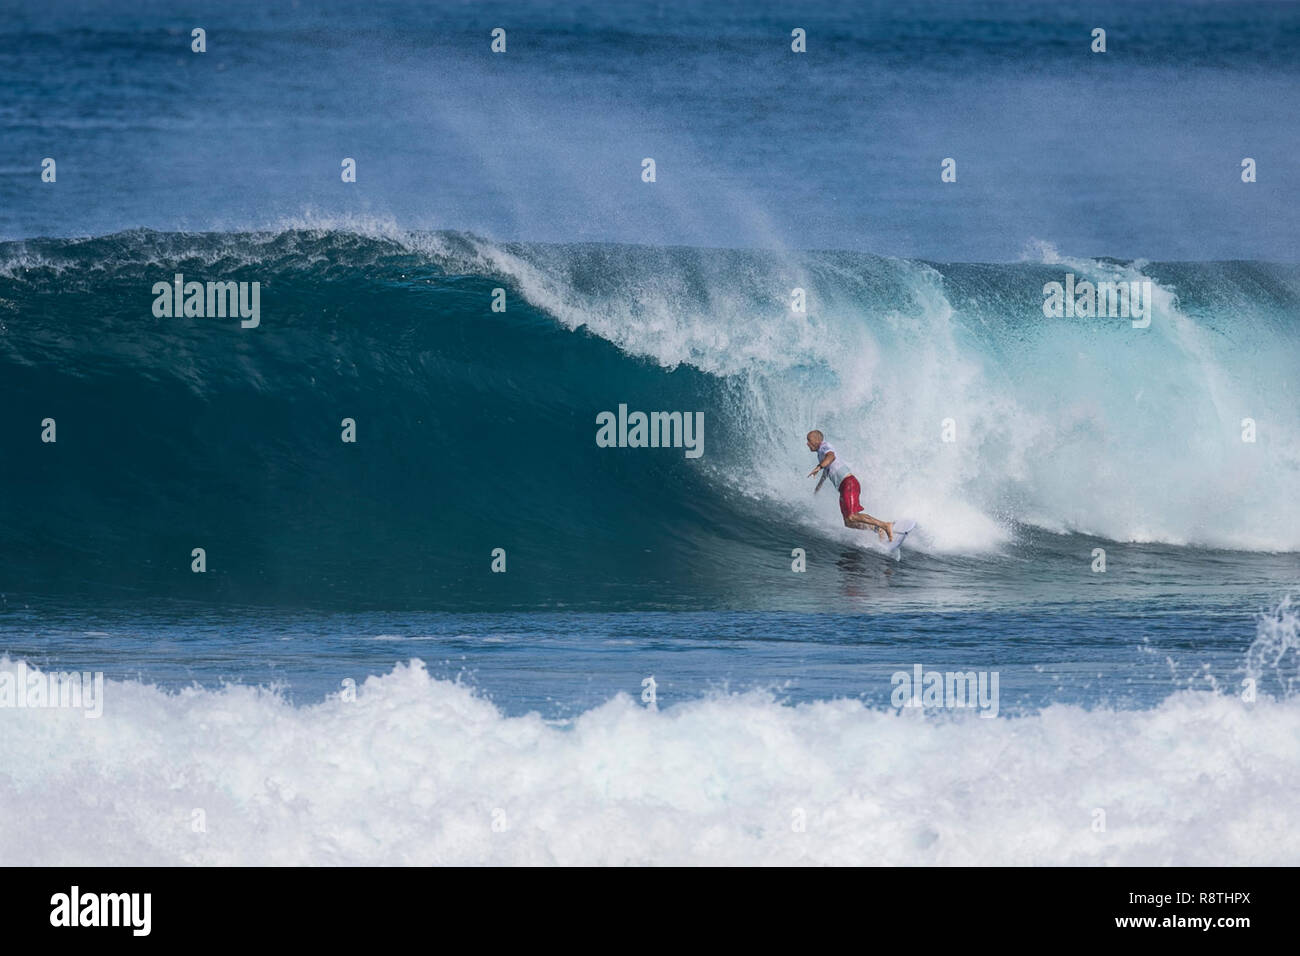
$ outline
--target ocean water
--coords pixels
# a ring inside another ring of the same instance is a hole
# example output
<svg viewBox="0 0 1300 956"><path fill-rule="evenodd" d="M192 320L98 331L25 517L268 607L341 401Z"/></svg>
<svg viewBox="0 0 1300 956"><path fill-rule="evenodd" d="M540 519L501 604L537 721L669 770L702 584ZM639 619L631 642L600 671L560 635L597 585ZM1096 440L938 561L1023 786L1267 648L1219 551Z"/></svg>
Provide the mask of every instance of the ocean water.
<svg viewBox="0 0 1300 956"><path fill-rule="evenodd" d="M1300 8L1287 4L1095 4L1079 15L1050 4L859 4L791 11L777 4L231 4L192 24L161 3L13 4L0 11L0 647L0 863L737 863L1296 864L1300 851L1292 796L1300 782L1300 394L1300 271L1289 157L1299 154ZM859 475L868 512L920 522L895 558L841 524L832 489L814 495L804 432L822 428ZM620 408L703 413L703 451L598 447L596 415ZM260 283L260 326L225 317L155 317L153 284L185 279ZM1150 284L1149 320L1043 315L1043 288L1065 277ZM102 715L5 703L6 675L103 672ZM977 706L905 706L898 689L917 669L997 678L995 695ZM1109 53L1087 51L1092 27L1107 28ZM788 52L793 27L808 30L808 54ZM207 29L208 53L189 52L192 27ZM487 49L495 26L508 30L507 54ZM959 180L941 184L939 160L953 156ZM357 183L340 182L341 158L357 159ZM1258 182L1241 182L1244 156L1258 161Z"/></svg>

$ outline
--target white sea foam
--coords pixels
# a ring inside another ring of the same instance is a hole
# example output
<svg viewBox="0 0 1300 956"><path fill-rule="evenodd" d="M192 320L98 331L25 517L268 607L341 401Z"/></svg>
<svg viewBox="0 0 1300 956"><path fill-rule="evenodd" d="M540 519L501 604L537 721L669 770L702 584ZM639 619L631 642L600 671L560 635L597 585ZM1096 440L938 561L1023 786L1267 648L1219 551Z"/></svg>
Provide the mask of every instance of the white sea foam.
<svg viewBox="0 0 1300 956"><path fill-rule="evenodd" d="M743 413L748 423L747 487L822 529L839 519L833 506L811 500L804 432L820 427L856 469L867 511L885 517L914 516L926 530L925 547L943 551L976 551L1000 546L1013 520L1057 531L1077 531L1115 540L1265 551L1300 551L1300 426L1287 386L1297 371L1294 339L1280 339L1264 313L1207 321L1185 313L1174 290L1150 279L1142 262L1122 265L1040 251L1042 262L1096 281L1151 281L1151 327L1134 330L1127 320L1045 320L1038 299L1015 313L999 314L998 295L1014 301L1043 277L1025 266L1005 267L983 301L954 305L941 269L923 263L826 254L743 255L719 250L620 250L601 254L550 247L517 250L473 238L454 248L437 237L425 250L471 269L510 276L528 300L571 328L585 327L627 350L670 367L685 363L744 382ZM807 315L791 314L788 298L793 287L805 288L810 303ZM1242 441L1243 419L1256 422L1257 440ZM733 460L721 477L733 485L737 464ZM957 440L940 438L949 420Z"/></svg>
<svg viewBox="0 0 1300 956"><path fill-rule="evenodd" d="M561 726L534 715L507 717L469 687L432 678L416 660L359 686L354 702L338 698L299 708L268 691L240 687L167 693L135 682L109 682L101 720L56 710L0 710L0 864L242 864L1279 864L1300 864L1294 795L1300 788L1300 700L1262 696L1254 703L1211 692L1178 691L1152 710L1116 711L1053 705L1035 716L955 720L869 709L852 700L786 706L763 694L723 695L651 709L621 695Z"/></svg>
<svg viewBox="0 0 1300 956"><path fill-rule="evenodd" d="M1297 371L1295 328L1258 305L1255 274L1226 278L1223 301L1235 304L1217 315L1192 315L1175 289L1150 278L1147 266L1067 257L1044 244L1031 263L1000 267L953 295L955 267L840 253L788 253L625 246L586 247L502 244L465 234L409 232L387 217L321 215L307 212L261 233L232 236L146 234L129 248L143 262L253 265L268 255L303 265L335 261L351 236L426 257L449 272L504 277L522 297L569 329L585 329L668 369L686 363L737 382L734 416L743 420L745 436L718 472L721 481L774 503L810 528L835 533L839 515L828 492L812 499L803 433L820 427L856 469L867 511L882 517L914 517L925 531L911 545L938 551L972 552L1000 547L1014 522L1115 540L1267 551L1300 551L1300 425L1290 385ZM1127 320L1046 320L1033 296L1043 283L1037 265L1095 281L1153 281L1151 327L1134 330ZM15 243L0 266L0 275L38 266L62 271L81 260ZM793 288L807 291L808 313L790 311ZM1242 441L1244 419L1255 422L1256 442ZM381 251L359 242L358 263ZM940 440L946 420L951 420L957 441ZM717 468L710 454L700 467Z"/></svg>

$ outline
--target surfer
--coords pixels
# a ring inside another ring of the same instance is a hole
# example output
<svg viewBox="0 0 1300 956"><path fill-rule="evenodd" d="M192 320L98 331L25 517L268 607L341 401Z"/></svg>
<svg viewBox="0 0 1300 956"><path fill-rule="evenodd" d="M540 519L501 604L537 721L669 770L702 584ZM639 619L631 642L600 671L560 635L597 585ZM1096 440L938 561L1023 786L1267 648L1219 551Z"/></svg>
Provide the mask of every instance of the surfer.
<svg viewBox="0 0 1300 956"><path fill-rule="evenodd" d="M882 541L893 542L893 522L881 521L865 513L859 502L860 486L849 465L838 457L832 445L825 440L822 431L814 430L807 433L807 447L818 455L819 464L809 473L809 478L821 471L822 475L815 489L815 493L819 491L828 476L839 493L841 510L845 526L859 530L875 530Z"/></svg>

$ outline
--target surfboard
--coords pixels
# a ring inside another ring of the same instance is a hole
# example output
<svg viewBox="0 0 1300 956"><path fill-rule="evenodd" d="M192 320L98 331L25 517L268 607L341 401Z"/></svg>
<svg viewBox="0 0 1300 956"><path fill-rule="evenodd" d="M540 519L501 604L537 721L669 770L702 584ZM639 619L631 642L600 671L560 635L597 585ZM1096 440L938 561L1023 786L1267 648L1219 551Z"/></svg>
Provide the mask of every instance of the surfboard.
<svg viewBox="0 0 1300 956"><path fill-rule="evenodd" d="M916 529L916 523L914 519L904 518L895 522L893 526L893 541L880 543L881 548L888 554L893 554L901 547L908 534Z"/></svg>

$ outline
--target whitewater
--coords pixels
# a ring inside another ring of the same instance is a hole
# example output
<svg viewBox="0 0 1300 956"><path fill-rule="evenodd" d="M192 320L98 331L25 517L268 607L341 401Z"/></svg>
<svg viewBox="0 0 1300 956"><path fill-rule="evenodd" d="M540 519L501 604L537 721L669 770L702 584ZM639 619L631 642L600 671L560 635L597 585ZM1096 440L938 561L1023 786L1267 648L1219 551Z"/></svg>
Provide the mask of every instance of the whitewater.
<svg viewBox="0 0 1300 956"><path fill-rule="evenodd" d="M726 485L806 531L823 526L801 478L808 470L799 436L820 427L867 473L864 497L883 513L915 516L926 531L921 546L940 555L994 552L1014 538L1016 525L1124 542L1256 552L1300 551L1300 420L1295 392L1300 276L1295 267L1264 263L1151 263L1072 258L1042 246L1021 264L945 264L835 252L801 253L608 245L503 244L460 233L411 233L372 224L362 231L293 228L265 233L195 235L136 231L93 240L40 240L0 245L0 288L12 316L47 302L54 287L67 290L38 329L10 321L0 345L11 364L48 369L57 355L93 362L101 382L148 376L209 408L256 397L300 405L356 393L354 412L369 414L388 397L426 403L463 381L435 356L472 338L483 350L461 356L483 381L532 373L551 394L535 415L544 435L502 434L530 468L547 469L546 448L563 448L579 471L610 471L555 413L590 417L642 393L657 407L704 411L725 442L684 480L708 483L713 497ZM140 311L128 283L150 281L177 262L191 275L263 276L275 328L255 346L208 325L159 321ZM1094 282L1142 280L1154 289L1150 328L1134 328L1125 318L1044 318L1041 289L1067 272ZM533 365L537 348L556 356L585 354L590 388ZM484 315L484 304L503 282L515 307L503 315ZM789 308L793 290L804 290L807 312ZM84 319L79 295L95 297L95 314ZM53 328L66 337L55 354L47 349ZM505 402L488 394L484 419ZM231 344L239 347L240 365L224 359ZM538 489L546 500L565 494L555 487ZM588 344L593 335L617 351Z"/></svg>
<svg viewBox="0 0 1300 956"><path fill-rule="evenodd" d="M12 864L889 864L1284 865L1300 858L1290 796L1300 784L1296 611L1283 597L1297 580L1295 268L1262 263L1123 263L1062 257L1048 249L1012 265L944 264L831 252L783 254L711 249L501 244L461 233L386 235L292 228L259 234L128 233L88 240L33 240L0 246L7 430L54 412L61 420L57 458L13 437L0 522L7 539L45 542L38 552L2 554L0 669L107 671L101 719L72 710L6 709L0 722L0 820L0 861ZM802 432L814 424L856 452L873 505L916 515L929 532L903 563L871 558L808 491ZM632 464L594 445L595 413L620 403L705 412L711 448L696 470L678 451ZM219 321L155 322L148 312L153 279L175 270L265 282L261 341ZM915 663L1000 671L1010 701L997 718L886 707L888 671ZM1064 272L1152 281L1153 323L1044 320L1040 289ZM534 514L506 521L491 487L448 466L448 450L489 445L528 463ZM334 425L345 410L379 438L366 458L341 459ZM485 571L489 549L505 540L513 560L508 589ZM199 537L213 556L213 577L189 574L189 549ZM665 690L652 708L634 690L651 674ZM515 306L495 317L486 304L503 282ZM793 287L811 290L807 317L788 313ZM788 555L806 546L811 570L792 576ZM504 628L478 611L521 608ZM1245 416L1260 423L1257 443L1240 440ZM1104 575L1089 568L1098 546L1111 556ZM944 418L957 422L958 442L940 440ZM457 610L427 621L413 610Z"/></svg>
<svg viewBox="0 0 1300 956"><path fill-rule="evenodd" d="M1178 691L1152 709L1123 711L1052 704L1036 716L994 720L869 707L843 698L788 706L763 693L719 694L660 709L621 694L567 722L549 721L534 713L511 718L462 682L432 679L417 659L312 706L294 707L273 690L234 686L169 693L139 681L110 682L103 718L86 720L79 711L10 711L0 725L0 819L25 822L0 828L0 860L7 864L72 865L838 864L1293 865L1300 856L1291 796L1300 784L1300 703L1291 690L1246 701L1236 690ZM1300 649L1295 610L1287 604L1261 619L1250 653L1256 678L1282 673L1294 685Z"/></svg>
<svg viewBox="0 0 1300 956"><path fill-rule="evenodd" d="M193 21L162 0L89 6L0 4L3 154L0 176L0 863L17 865L858 864L1293 865L1300 860L1294 798L1300 778L1300 503L1300 247L1289 158L1300 154L1296 4L1097 3L872 1L847 10L775 3L535 4L228 4L204 12L207 50L191 50ZM896 558L842 526L833 494L814 495L804 434L820 428L855 470L868 512L921 522ZM708 434L701 457L598 441L601 415L622 408L689 416ZM987 709L894 706L897 676L967 674L996 696ZM156 304L175 275L249 290L247 321ZM1142 288L1143 321L1042 308L1050 287ZM74 672L95 689L94 707L44 706ZM490 50L488 28L509 32L509 53Z"/></svg>

